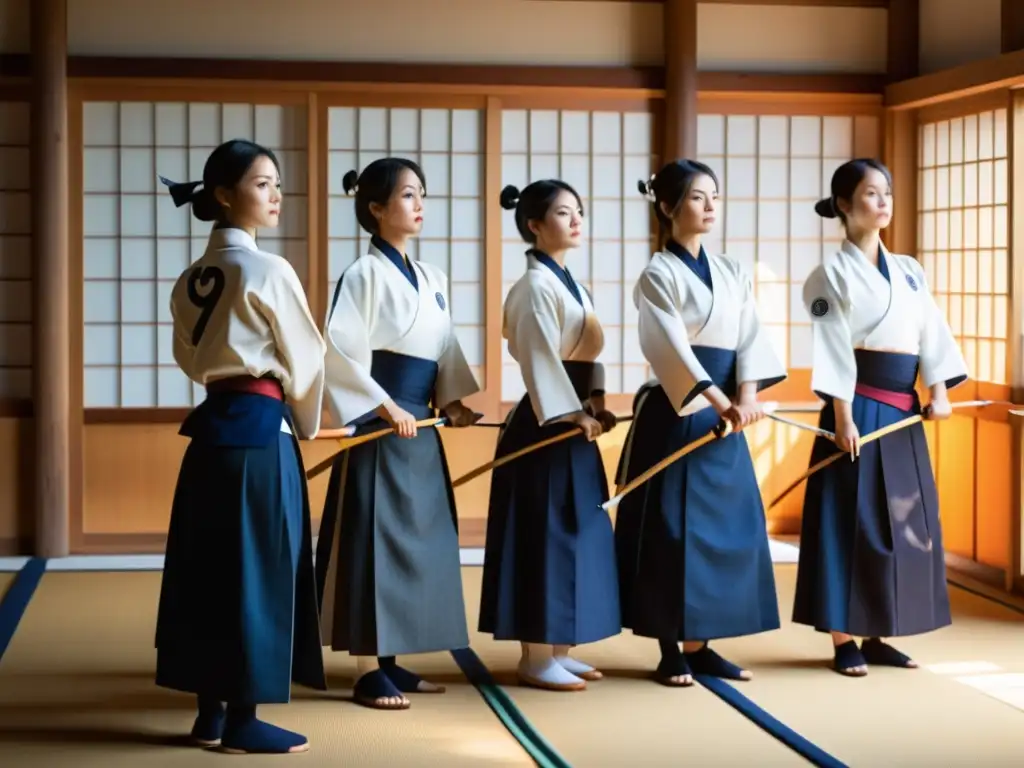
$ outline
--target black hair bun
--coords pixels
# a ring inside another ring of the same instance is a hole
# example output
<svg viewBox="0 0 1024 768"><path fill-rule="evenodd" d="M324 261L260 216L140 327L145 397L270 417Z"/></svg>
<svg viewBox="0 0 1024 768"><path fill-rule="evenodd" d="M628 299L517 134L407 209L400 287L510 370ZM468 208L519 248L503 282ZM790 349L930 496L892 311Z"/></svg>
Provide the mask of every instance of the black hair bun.
<svg viewBox="0 0 1024 768"><path fill-rule="evenodd" d="M346 195L351 194L354 189L356 188L358 180L358 173L354 170L350 170L343 176L342 181L343 189Z"/></svg>
<svg viewBox="0 0 1024 768"><path fill-rule="evenodd" d="M837 217L836 211L831 197L820 199L815 205L814 208L816 214L823 218L832 219Z"/></svg>
<svg viewBox="0 0 1024 768"><path fill-rule="evenodd" d="M638 180L637 187L641 195L647 196L649 193L649 188L647 180Z"/></svg>
<svg viewBox="0 0 1024 768"><path fill-rule="evenodd" d="M504 210L515 210L520 197L520 191L513 185L507 185L502 190L500 196L500 204Z"/></svg>

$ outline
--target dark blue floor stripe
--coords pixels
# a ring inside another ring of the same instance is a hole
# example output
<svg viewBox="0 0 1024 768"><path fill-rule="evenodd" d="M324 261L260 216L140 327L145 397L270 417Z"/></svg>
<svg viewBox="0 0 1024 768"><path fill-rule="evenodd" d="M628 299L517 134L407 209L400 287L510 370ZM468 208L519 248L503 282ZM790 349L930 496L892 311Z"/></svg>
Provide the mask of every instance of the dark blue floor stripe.
<svg viewBox="0 0 1024 768"><path fill-rule="evenodd" d="M570 764L550 745L522 713L508 694L494 679L490 672L476 653L470 647L451 651L452 656L466 677L513 736L541 768L571 768Z"/></svg>
<svg viewBox="0 0 1024 768"><path fill-rule="evenodd" d="M805 758L819 768L848 768L845 764L818 747L769 714L724 680L703 675L694 675L695 680L768 733Z"/></svg>
<svg viewBox="0 0 1024 768"><path fill-rule="evenodd" d="M46 558L31 558L18 573L0 603L0 658L1 660L10 643L25 611L46 569Z"/></svg>

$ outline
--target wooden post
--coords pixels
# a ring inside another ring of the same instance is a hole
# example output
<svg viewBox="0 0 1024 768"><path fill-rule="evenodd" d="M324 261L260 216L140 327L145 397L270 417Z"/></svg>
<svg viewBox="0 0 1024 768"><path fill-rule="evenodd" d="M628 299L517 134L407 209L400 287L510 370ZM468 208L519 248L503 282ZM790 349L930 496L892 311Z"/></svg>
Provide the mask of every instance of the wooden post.
<svg viewBox="0 0 1024 768"><path fill-rule="evenodd" d="M663 23L665 67L665 126L663 154L663 163L682 158L697 159L697 0L665 0Z"/></svg>
<svg viewBox="0 0 1024 768"><path fill-rule="evenodd" d="M920 0L890 0L888 10L887 39L887 80L891 83L909 79L919 76L919 60L920 52L919 36Z"/></svg>
<svg viewBox="0 0 1024 768"><path fill-rule="evenodd" d="M897 253L917 254L917 129L915 112L886 109L885 115L883 158L894 178L894 201L895 215L891 224L882 234L882 238L888 248ZM888 15L887 64L887 80L891 83L915 77L919 75L919 0L890 0Z"/></svg>
<svg viewBox="0 0 1024 768"><path fill-rule="evenodd" d="M1024 49L1024 4L1018 0L1001 0L1001 53L1008 53Z"/></svg>
<svg viewBox="0 0 1024 768"><path fill-rule="evenodd" d="M31 0L30 9L32 75L31 134L33 301L33 351L35 556L62 557L69 553L70 460L69 455L70 415L69 251L68 234L69 201L67 127L67 0Z"/></svg>

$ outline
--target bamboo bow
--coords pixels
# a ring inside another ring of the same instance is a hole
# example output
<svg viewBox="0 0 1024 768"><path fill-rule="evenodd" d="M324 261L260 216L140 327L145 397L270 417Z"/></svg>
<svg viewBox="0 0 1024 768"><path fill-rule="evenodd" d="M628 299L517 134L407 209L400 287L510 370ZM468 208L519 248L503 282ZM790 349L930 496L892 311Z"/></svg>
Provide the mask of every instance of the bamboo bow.
<svg viewBox="0 0 1024 768"><path fill-rule="evenodd" d="M337 456L347 450L367 442L379 439L389 434L393 434L393 430L390 426L382 429L360 435L355 435L356 429L352 428L351 436L339 438L337 441L340 446L339 450L306 472L306 480L311 480L331 468ZM418 420L415 424L417 428L441 427L448 424L447 418L432 418Z"/></svg>

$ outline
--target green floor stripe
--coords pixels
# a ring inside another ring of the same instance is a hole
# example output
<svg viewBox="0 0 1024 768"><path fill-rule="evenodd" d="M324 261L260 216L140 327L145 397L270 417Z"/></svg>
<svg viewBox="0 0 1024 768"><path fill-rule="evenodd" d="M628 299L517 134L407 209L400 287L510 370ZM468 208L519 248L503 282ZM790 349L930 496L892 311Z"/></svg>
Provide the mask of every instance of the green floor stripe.
<svg viewBox="0 0 1024 768"><path fill-rule="evenodd" d="M470 647L451 651L452 656L466 677L474 686L488 705L512 735L528 753L536 764L542 768L571 768L571 764L544 738L523 714L512 699L502 687L497 684L490 672L476 653Z"/></svg>

